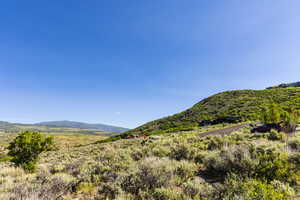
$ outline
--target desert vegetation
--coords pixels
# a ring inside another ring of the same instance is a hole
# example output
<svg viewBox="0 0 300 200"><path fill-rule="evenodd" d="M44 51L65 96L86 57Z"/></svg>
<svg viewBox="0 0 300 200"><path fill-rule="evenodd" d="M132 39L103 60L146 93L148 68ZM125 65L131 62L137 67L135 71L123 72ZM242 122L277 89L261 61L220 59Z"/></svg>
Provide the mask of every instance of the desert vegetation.
<svg viewBox="0 0 300 200"><path fill-rule="evenodd" d="M145 139L135 139L121 140L114 142L94 144L66 149L61 149L53 151L46 151L40 154L35 173L29 173L7 160L3 159L0 164L0 199L50 199L127 199L138 200L142 199L157 200L171 199L175 200L196 199L202 200L225 199L263 199L267 200L272 199L276 200L289 199L296 194L300 179L300 154L299 147L300 135L297 133L286 142L286 135L273 130L267 133L251 133L251 127L248 126L225 137L213 136L201 137L201 133L221 127L219 125L214 127L205 127L188 131L183 131L178 134L170 133Z"/></svg>
<svg viewBox="0 0 300 200"><path fill-rule="evenodd" d="M46 200L59 199L63 200L74 199L109 200L107 199L128 200L184 200L188 199L203 200L251 200L255 199L264 200L287 200L295 197L299 194L300 174L300 133L295 131L299 120L298 103L300 90L293 88L278 88L259 91L246 90L221 93L204 100L190 109L174 116L155 121L123 134L99 140L92 139L80 144L73 141L80 140L86 140L76 135L69 141L67 135L53 134L53 139L49 135L27 130L17 135L11 135L3 140L10 145L3 145L0 150L0 200Z"/></svg>

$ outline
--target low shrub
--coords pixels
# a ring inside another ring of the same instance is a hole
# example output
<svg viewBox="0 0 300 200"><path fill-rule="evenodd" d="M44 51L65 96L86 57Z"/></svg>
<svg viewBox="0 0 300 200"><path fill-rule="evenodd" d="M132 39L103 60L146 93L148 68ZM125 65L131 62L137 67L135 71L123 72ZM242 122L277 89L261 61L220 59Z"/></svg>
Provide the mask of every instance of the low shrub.
<svg viewBox="0 0 300 200"><path fill-rule="evenodd" d="M290 155L288 159L290 164L291 164L291 169L296 172L298 171L299 173L300 167L300 153L298 153Z"/></svg>
<svg viewBox="0 0 300 200"><path fill-rule="evenodd" d="M98 192L99 194L103 195L104 199L116 199L116 198L120 193L120 191L121 189L115 185L110 183L111 184L103 184L100 188Z"/></svg>
<svg viewBox="0 0 300 200"><path fill-rule="evenodd" d="M205 174L223 179L230 173L237 173L242 174L246 176L250 176L255 173L255 167L257 166L258 162L257 160L253 159L250 152L248 147L233 147L224 151L208 154L206 158L204 158L203 164L205 168Z"/></svg>
<svg viewBox="0 0 300 200"><path fill-rule="evenodd" d="M12 158L9 156L5 154L1 153L0 154L0 162L6 162L11 160Z"/></svg>
<svg viewBox="0 0 300 200"><path fill-rule="evenodd" d="M267 180L269 182L275 180L280 180L285 181L289 179L292 175L291 167L288 158L285 154L268 149L257 149L257 150L253 152L254 156L255 159L258 160L258 164L255 167L255 171L254 177Z"/></svg>
<svg viewBox="0 0 300 200"><path fill-rule="evenodd" d="M290 187L279 182L280 181L273 182L269 184L259 180L251 179L245 178L247 179L240 178L236 175L232 174L227 177L227 178L223 187L223 190L220 195L218 199L227 200L239 199L250 200L256 199L263 200L288 200L293 193Z"/></svg>
<svg viewBox="0 0 300 200"><path fill-rule="evenodd" d="M191 148L189 144L183 143L182 144L176 145L171 147L171 149L169 155L170 158L173 159L180 161L181 160L192 160L195 154L195 152L193 148Z"/></svg>
<svg viewBox="0 0 300 200"><path fill-rule="evenodd" d="M194 163L192 163L185 161L180 161L182 162L178 163L178 167L177 165L175 169L175 173L181 180L181 182L185 182L186 181L194 176L195 176L196 172L196 167Z"/></svg>
<svg viewBox="0 0 300 200"><path fill-rule="evenodd" d="M184 200L186 199L180 191L176 191L176 189L174 188L156 188L152 195L155 200Z"/></svg>
<svg viewBox="0 0 300 200"><path fill-rule="evenodd" d="M16 184L14 188L12 189L11 194L9 199L12 200L32 199L47 200L59 199L64 195L72 191L72 189L75 183L75 179L73 177L66 174L57 174L48 179L44 180L44 182L32 182L30 183L28 182Z"/></svg>
<svg viewBox="0 0 300 200"><path fill-rule="evenodd" d="M166 159L159 159L154 157L150 157L142 161L135 172L130 173L129 175L125 176L121 182L121 188L127 192L138 196L140 191L153 191L157 188L165 187L168 185L173 174L174 173L173 164L170 160Z"/></svg>
<svg viewBox="0 0 300 200"><path fill-rule="evenodd" d="M272 129L268 135L267 136L268 140L273 140L271 141L279 140L283 141L285 137L285 134L281 132L275 131L277 130Z"/></svg>
<svg viewBox="0 0 300 200"><path fill-rule="evenodd" d="M207 144L207 149L210 150L214 150L221 149L226 143L225 139L219 136L211 136L213 137L208 137Z"/></svg>
<svg viewBox="0 0 300 200"><path fill-rule="evenodd" d="M200 178L196 178L191 180L183 184L183 190L184 192L189 198L194 199L209 199L214 197L214 192L215 194L214 187L204 182L200 182L202 181L198 179Z"/></svg>
<svg viewBox="0 0 300 200"><path fill-rule="evenodd" d="M258 148L245 147L237 146L238 147L231 148L225 151L218 152L213 154L209 154L204 160L203 164L206 169L204 173L210 176L218 177L224 179L227 175L231 173L235 173L240 175L244 177L251 177L266 180L269 182L273 180L286 180L292 176L291 166L286 155L280 153L273 150Z"/></svg>
<svg viewBox="0 0 300 200"><path fill-rule="evenodd" d="M296 139L289 141L288 146L293 150L300 151L300 139Z"/></svg>

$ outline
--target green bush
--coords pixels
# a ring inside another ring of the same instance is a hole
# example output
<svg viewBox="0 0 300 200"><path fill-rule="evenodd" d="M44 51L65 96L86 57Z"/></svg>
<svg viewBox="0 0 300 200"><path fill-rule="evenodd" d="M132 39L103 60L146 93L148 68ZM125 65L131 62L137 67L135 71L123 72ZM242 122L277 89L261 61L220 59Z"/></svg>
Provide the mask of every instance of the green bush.
<svg viewBox="0 0 300 200"><path fill-rule="evenodd" d="M258 180L245 178L247 179L240 178L236 175L232 174L228 176L225 182L223 191L221 194L219 199L226 200L240 199L249 200L259 199L260 200L288 200L293 193L290 187L283 184L278 181L273 182L269 184Z"/></svg>
<svg viewBox="0 0 300 200"><path fill-rule="evenodd" d="M230 173L235 173L240 175L244 177L250 177L265 180L269 182L273 180L288 180L292 175L290 168L291 167L287 156L284 155L275 151L261 148L235 147L227 150L208 155L204 160L203 164L206 169L205 174L223 179Z"/></svg>
<svg viewBox="0 0 300 200"><path fill-rule="evenodd" d="M99 189L98 193L104 195L104 198L107 199L114 199L118 196L120 192L120 188L117 187L111 183L110 184L106 184L102 185L103 186Z"/></svg>
<svg viewBox="0 0 300 200"><path fill-rule="evenodd" d="M272 129L271 131L267 136L268 140L273 140L271 141L280 140L282 141L285 137L285 134L281 132L275 131L277 130Z"/></svg>
<svg viewBox="0 0 300 200"><path fill-rule="evenodd" d="M175 174L182 180L180 181L185 181L193 177L196 173L196 167L194 163L191 163L187 161L181 161L178 165L175 170Z"/></svg>
<svg viewBox="0 0 300 200"><path fill-rule="evenodd" d="M288 143L289 147L293 150L300 151L300 140L299 139L295 139L293 140Z"/></svg>
<svg viewBox="0 0 300 200"><path fill-rule="evenodd" d="M1 153L0 154L0 162L4 162L12 160L11 159L11 157L5 154Z"/></svg>
<svg viewBox="0 0 300 200"><path fill-rule="evenodd" d="M225 139L219 136L209 136L208 138L207 145L207 149L209 150L213 150L220 149L224 146L226 142Z"/></svg>
<svg viewBox="0 0 300 200"><path fill-rule="evenodd" d="M289 179L292 175L290 168L291 167L287 156L284 154L282 154L273 150L258 149L253 153L255 157L259 162L255 169L255 177L259 179L264 179L268 181L269 182L275 180L285 181Z"/></svg>
<svg viewBox="0 0 300 200"><path fill-rule="evenodd" d="M166 187L168 184L174 172L173 165L173 164L170 160L166 159L159 159L154 157L150 157L144 160L143 160L136 171L125 176L121 182L121 188L125 191L134 195L139 195L140 191L149 191L153 192L156 188Z"/></svg>
<svg viewBox="0 0 300 200"><path fill-rule="evenodd" d="M300 166L300 153L296 153L291 155L290 155L288 159L290 164L291 164L291 170L294 170L292 171L297 172L293 174L295 174L296 175L297 173L298 172L299 174Z"/></svg>
<svg viewBox="0 0 300 200"><path fill-rule="evenodd" d="M198 179L194 179L188 181L183 184L183 190L186 195L192 199L204 199L213 199L214 197L215 190L214 187L209 184L205 183L202 181Z"/></svg>
<svg viewBox="0 0 300 200"><path fill-rule="evenodd" d="M152 195L155 200L182 200L187 199L185 198L178 192L173 189L175 188L157 188L153 193L153 195Z"/></svg>
<svg viewBox="0 0 300 200"><path fill-rule="evenodd" d="M274 104L269 105L269 107L262 110L261 121L266 124L279 123L281 119L281 114L283 111L279 105L272 103Z"/></svg>
<svg viewBox="0 0 300 200"><path fill-rule="evenodd" d="M35 171L36 163L38 159L39 154L43 152L44 151L52 150L54 148L53 143L53 138L51 137L46 137L42 135L43 134L36 132L26 131L22 133L21 133L10 143L8 147L9 151L8 155L12 157L12 162L13 162L18 166L20 166L25 170L29 172L33 172Z"/></svg>
<svg viewBox="0 0 300 200"><path fill-rule="evenodd" d="M224 151L209 154L203 159L203 163L206 170L205 169L205 174L223 179L230 173L235 173L242 174L245 176L253 176L251 175L255 173L255 166L257 165L258 161L252 158L251 154L248 147L233 147Z"/></svg>
<svg viewBox="0 0 300 200"><path fill-rule="evenodd" d="M172 147L170 153L169 152L169 157L176 160L188 160L193 158L195 153L192 148L191 148L189 144L184 143Z"/></svg>

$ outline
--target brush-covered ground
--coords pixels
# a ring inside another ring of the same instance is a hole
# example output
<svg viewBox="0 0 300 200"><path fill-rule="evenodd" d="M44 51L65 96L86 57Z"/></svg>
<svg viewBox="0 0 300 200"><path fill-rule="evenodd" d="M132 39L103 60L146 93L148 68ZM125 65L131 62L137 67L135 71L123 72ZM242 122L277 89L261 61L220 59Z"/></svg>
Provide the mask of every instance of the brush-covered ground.
<svg viewBox="0 0 300 200"><path fill-rule="evenodd" d="M246 127L227 136L222 137L214 136L200 137L200 133L223 127L219 125L217 126L207 127L179 133L169 133L144 139L119 140L115 142L102 144L94 144L42 153L36 173L26 174L21 168L15 168L9 161L1 160L0 165L0 200L21 200L88 199L98 200L103 199L134 200L187 200L191 199L200 200L238 200L242 199L249 200L280 200L289 199L298 193L297 189L300 182L300 132L288 138L284 135L273 131L269 133L250 133L251 127Z"/></svg>

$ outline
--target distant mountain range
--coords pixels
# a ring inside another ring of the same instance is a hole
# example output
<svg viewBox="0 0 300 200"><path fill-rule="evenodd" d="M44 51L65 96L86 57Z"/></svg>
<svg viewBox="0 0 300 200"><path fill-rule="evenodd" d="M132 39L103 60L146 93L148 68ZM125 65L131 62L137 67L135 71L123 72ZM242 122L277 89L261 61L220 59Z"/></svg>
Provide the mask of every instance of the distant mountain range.
<svg viewBox="0 0 300 200"><path fill-rule="evenodd" d="M70 121L65 120L63 121L56 121L42 122L34 124L33 125L43 126L47 126L64 127L76 128L85 129L92 129L105 131L112 132L121 133L129 130L129 129L121 127L114 126L102 124L93 124L80 122Z"/></svg>

